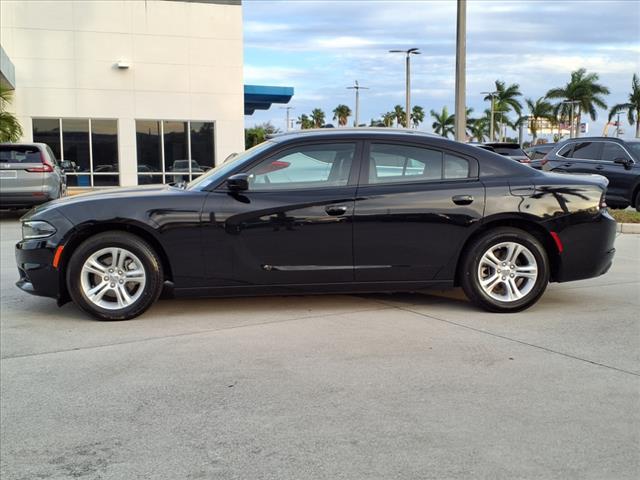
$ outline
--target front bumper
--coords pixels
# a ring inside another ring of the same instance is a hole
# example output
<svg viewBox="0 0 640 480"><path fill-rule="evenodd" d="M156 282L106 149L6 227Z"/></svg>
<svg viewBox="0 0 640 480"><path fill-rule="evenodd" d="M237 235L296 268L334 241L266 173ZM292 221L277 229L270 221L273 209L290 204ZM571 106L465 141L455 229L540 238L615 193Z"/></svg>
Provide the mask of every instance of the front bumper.
<svg viewBox="0 0 640 480"><path fill-rule="evenodd" d="M597 219L582 223L574 224L557 232L563 246L563 252L559 254L559 263L555 278L559 282L563 282L597 277L607 272L612 265L615 253L616 223L607 210L602 210Z"/></svg>
<svg viewBox="0 0 640 480"><path fill-rule="evenodd" d="M59 271L53 267L54 248L50 247L45 240L22 240L16 244L15 254L19 275L19 280L15 283L20 289L28 293L36 295L57 298L59 293Z"/></svg>

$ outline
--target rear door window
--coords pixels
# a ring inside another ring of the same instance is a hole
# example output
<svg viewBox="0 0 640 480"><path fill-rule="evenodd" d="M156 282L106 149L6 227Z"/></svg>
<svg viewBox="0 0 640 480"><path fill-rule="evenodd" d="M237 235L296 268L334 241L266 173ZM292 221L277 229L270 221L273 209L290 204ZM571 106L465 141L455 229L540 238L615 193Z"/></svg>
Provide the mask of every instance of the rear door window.
<svg viewBox="0 0 640 480"><path fill-rule="evenodd" d="M24 164L41 163L41 155L39 150L37 147L25 146L16 146L10 145L8 146L0 146L0 163L19 164Z"/></svg>
<svg viewBox="0 0 640 480"><path fill-rule="evenodd" d="M374 143L370 145L369 162L369 184L401 183L421 181L432 181L468 178L470 171L469 160L459 156L433 149L404 145Z"/></svg>
<svg viewBox="0 0 640 480"><path fill-rule="evenodd" d="M580 142L575 144L570 158L578 159L595 160L599 160L602 147L602 142Z"/></svg>

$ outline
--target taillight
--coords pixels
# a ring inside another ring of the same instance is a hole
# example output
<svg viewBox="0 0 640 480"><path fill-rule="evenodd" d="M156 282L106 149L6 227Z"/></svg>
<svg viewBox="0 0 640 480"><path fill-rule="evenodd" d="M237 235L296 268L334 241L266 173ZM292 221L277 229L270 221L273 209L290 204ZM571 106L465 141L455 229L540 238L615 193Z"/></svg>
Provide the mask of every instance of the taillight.
<svg viewBox="0 0 640 480"><path fill-rule="evenodd" d="M42 165L41 167L37 167L25 169L29 172L36 173L50 173L54 171L52 166L47 160L42 152L41 151L40 157L41 155L41 161Z"/></svg>
<svg viewBox="0 0 640 480"><path fill-rule="evenodd" d="M600 209L606 209L607 207L606 199L605 198L605 194L603 193L600 199L599 206Z"/></svg>

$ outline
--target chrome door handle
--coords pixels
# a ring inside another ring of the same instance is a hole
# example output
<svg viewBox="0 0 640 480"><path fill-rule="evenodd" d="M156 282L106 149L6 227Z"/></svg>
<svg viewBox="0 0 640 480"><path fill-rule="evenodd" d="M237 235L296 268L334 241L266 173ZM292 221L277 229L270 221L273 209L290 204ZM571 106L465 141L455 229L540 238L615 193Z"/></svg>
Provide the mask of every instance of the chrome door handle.
<svg viewBox="0 0 640 480"><path fill-rule="evenodd" d="M325 208L326 213L329 215L333 216L337 216L344 215L347 211L347 206L339 205L330 205Z"/></svg>

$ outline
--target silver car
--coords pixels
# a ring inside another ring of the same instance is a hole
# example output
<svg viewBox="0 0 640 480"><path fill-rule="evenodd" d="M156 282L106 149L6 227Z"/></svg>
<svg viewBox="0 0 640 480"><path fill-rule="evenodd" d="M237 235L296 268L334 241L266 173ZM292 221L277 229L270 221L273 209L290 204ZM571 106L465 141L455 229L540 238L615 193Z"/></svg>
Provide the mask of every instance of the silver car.
<svg viewBox="0 0 640 480"><path fill-rule="evenodd" d="M66 178L63 170L49 146L42 143L1 143L0 148L0 208L21 208L34 206L62 196L66 193Z"/></svg>

